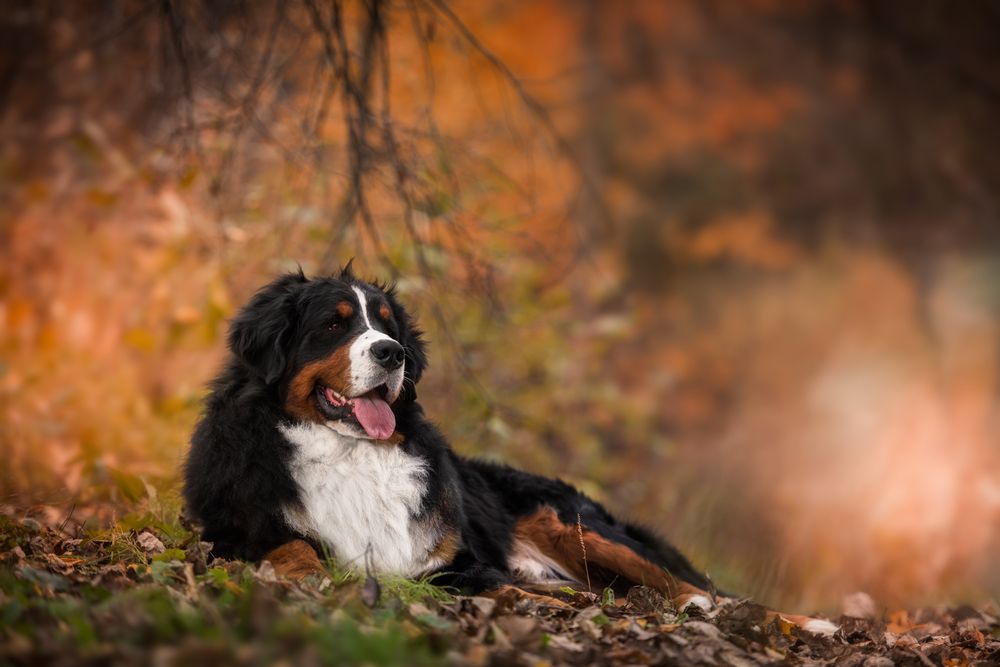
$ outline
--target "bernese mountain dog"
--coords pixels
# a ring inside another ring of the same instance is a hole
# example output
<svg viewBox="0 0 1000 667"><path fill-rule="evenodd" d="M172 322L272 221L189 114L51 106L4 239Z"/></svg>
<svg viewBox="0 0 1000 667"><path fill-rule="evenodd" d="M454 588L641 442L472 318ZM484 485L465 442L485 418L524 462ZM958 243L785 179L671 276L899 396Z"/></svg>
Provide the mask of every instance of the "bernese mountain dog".
<svg viewBox="0 0 1000 667"><path fill-rule="evenodd" d="M390 287L358 280L347 266L338 276L307 278L301 271L279 277L259 291L230 323L226 367L213 383L186 462L184 492L189 514L200 522L216 556L271 561L278 573L297 578L323 570L318 554L331 554L341 565L413 577L435 573L435 582L473 593L538 598L526 589L554 582L570 582L623 593L633 585L653 586L679 607L714 605L711 583L679 551L644 528L619 519L569 484L494 463L459 456L424 414L415 391L428 362L423 336ZM813 631L826 631L825 621L794 616L789 619Z"/></svg>

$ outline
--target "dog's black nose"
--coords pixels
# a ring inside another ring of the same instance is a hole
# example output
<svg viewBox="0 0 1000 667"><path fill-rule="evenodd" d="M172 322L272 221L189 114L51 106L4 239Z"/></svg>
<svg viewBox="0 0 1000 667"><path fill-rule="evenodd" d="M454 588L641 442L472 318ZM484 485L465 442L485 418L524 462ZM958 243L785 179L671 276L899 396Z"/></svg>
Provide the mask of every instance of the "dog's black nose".
<svg viewBox="0 0 1000 667"><path fill-rule="evenodd" d="M370 348L371 355L378 364L387 370L393 370L401 366L404 361L404 349L400 344L393 340L383 339L372 344Z"/></svg>

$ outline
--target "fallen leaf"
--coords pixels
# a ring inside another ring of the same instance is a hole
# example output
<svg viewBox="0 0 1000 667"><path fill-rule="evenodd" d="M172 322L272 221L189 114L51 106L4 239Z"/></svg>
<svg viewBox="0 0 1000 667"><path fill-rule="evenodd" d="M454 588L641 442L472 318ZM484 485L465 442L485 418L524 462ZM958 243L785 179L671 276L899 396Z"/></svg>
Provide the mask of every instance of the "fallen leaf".
<svg viewBox="0 0 1000 667"><path fill-rule="evenodd" d="M534 644L539 639L540 633L539 622L537 618L526 616L504 616L497 619L495 624L502 629L514 646L522 649L528 645Z"/></svg>
<svg viewBox="0 0 1000 667"><path fill-rule="evenodd" d="M490 598L479 596L475 596L468 598L471 604L475 608L477 616L487 620L492 617L497 605L496 601Z"/></svg>
<svg viewBox="0 0 1000 667"><path fill-rule="evenodd" d="M164 552L166 548L162 541L157 537L148 531L143 531L136 538L139 545L146 553L153 554L160 554Z"/></svg>
<svg viewBox="0 0 1000 667"><path fill-rule="evenodd" d="M853 618L876 619L876 606L874 601L868 593L860 592L855 592L844 597L842 603L842 614Z"/></svg>
<svg viewBox="0 0 1000 667"><path fill-rule="evenodd" d="M581 652L584 650L584 646L578 642L569 639L561 635L550 635L548 642L548 646L572 652Z"/></svg>
<svg viewBox="0 0 1000 667"><path fill-rule="evenodd" d="M267 583L275 583L278 581L276 573L273 566L270 561L264 559L256 569L255 576L257 580Z"/></svg>
<svg viewBox="0 0 1000 667"><path fill-rule="evenodd" d="M606 658L616 664L633 665L647 665L653 663L653 658L647 653L635 647L630 647L626 648L620 648L609 651L605 655Z"/></svg>
<svg viewBox="0 0 1000 667"><path fill-rule="evenodd" d="M505 632L495 622L490 624L490 628L493 640L493 644L500 650L508 650L512 648L512 643L506 632Z"/></svg>

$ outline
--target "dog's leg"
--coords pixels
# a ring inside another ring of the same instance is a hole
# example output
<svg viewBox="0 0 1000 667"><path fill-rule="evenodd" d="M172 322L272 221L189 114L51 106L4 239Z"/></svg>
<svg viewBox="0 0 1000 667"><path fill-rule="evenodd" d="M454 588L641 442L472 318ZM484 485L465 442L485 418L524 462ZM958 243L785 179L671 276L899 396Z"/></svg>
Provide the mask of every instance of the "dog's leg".
<svg viewBox="0 0 1000 667"><path fill-rule="evenodd" d="M697 605L711 607L711 598L707 593L672 576L662 568L643 558L630 548L606 538L584 526L571 526L562 522L552 508L545 507L537 512L520 520L515 531L515 540L529 543L539 552L559 565L562 570L579 582L586 582L597 588L609 585L608 574L613 578L655 588L679 606Z"/></svg>
<svg viewBox="0 0 1000 667"><path fill-rule="evenodd" d="M544 507L539 511L520 520L515 531L515 539L530 542L536 549L556 563L567 573L580 582L587 582L595 586L607 586L611 581L592 580L596 573L610 574L632 583L652 587L668 598L679 612L695 606L707 611L715 607L715 602L711 594L672 575L663 568L639 555L629 547L609 539L584 526L571 526L562 522L551 507ZM779 617L808 631L820 634L832 634L837 628L833 623L810 617L769 612L769 619Z"/></svg>
<svg viewBox="0 0 1000 667"><path fill-rule="evenodd" d="M326 572L314 548L304 540L298 539L287 543L267 553L262 560L269 561L278 575L295 580L300 580L311 575L324 575Z"/></svg>

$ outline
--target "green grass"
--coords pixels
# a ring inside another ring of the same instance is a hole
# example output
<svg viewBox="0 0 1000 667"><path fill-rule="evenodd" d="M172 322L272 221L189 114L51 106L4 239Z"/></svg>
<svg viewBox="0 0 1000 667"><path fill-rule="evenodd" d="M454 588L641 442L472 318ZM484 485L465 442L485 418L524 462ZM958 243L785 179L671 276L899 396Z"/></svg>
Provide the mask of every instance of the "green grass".
<svg viewBox="0 0 1000 667"><path fill-rule="evenodd" d="M411 579L403 577L389 575L378 578L383 594L397 599L406 604L423 601L429 599L441 602L452 602L455 591L434 584L434 580L438 575L427 575L418 579Z"/></svg>
<svg viewBox="0 0 1000 667"><path fill-rule="evenodd" d="M22 650L37 661L84 660L147 664L152 651L169 658L168 662L269 663L298 658L323 663L351 665L433 665L442 663L447 646L434 637L454 625L427 608L453 600L451 592L434 584L431 576L416 580L387 576L379 578L377 601L365 596L366 576L328 560L328 580L316 576L302 583L274 581L260 573L255 565L234 561L206 562L195 533L181 520L175 500L168 497L141 504L138 510L103 528L91 530L75 541L30 522L0 516L0 664L6 664ZM145 530L155 535L166 548L160 555L145 551L137 537Z"/></svg>

